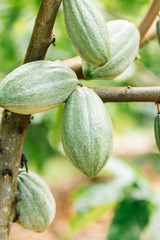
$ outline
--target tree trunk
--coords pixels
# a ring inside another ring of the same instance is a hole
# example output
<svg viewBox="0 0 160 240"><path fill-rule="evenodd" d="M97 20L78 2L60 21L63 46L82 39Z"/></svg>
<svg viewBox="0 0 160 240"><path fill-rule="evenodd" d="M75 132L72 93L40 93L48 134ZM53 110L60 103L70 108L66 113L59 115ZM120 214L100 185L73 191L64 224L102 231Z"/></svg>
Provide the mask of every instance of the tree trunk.
<svg viewBox="0 0 160 240"><path fill-rule="evenodd" d="M24 140L27 128L30 120L30 116L21 115L2 110L0 117L0 240L7 240L12 223L15 217L15 204L17 200L17 180L21 157ZM43 60L48 48L53 41L52 31L55 20L61 1L62 0L42 0L38 14L36 19L35 24L32 35L26 55L24 61L24 63L30 62L36 60Z"/></svg>

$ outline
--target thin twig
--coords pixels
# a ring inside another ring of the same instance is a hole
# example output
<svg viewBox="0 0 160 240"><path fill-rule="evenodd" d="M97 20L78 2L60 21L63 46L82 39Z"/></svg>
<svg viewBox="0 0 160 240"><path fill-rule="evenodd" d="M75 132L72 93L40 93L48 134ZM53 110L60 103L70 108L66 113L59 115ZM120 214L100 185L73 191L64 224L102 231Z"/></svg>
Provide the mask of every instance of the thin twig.
<svg viewBox="0 0 160 240"><path fill-rule="evenodd" d="M140 46L142 47L149 43L149 42L157 37L156 22L154 22L149 30L146 34L142 41L141 40L141 45Z"/></svg>
<svg viewBox="0 0 160 240"><path fill-rule="evenodd" d="M143 39L141 43L141 47L145 46L147 44L152 40L156 38L157 36L156 30L153 31L148 34L146 34L146 35Z"/></svg>
<svg viewBox="0 0 160 240"><path fill-rule="evenodd" d="M92 88L99 96L102 100L104 102L153 102L155 103L160 102L160 87L133 87L127 86L125 87L98 87Z"/></svg>
<svg viewBox="0 0 160 240"><path fill-rule="evenodd" d="M138 26L138 30L140 31L141 39L141 43L145 35L151 26L155 19L158 14L158 13L160 10L160 0L152 0L149 7L142 20L141 21Z"/></svg>

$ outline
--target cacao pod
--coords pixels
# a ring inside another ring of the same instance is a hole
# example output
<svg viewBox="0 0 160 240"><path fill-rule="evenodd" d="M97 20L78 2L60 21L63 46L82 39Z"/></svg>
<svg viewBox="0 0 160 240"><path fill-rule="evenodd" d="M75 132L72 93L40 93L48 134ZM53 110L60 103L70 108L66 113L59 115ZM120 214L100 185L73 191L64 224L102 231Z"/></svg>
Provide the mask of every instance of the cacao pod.
<svg viewBox="0 0 160 240"><path fill-rule="evenodd" d="M156 26L157 34L157 38L160 45L160 19L158 19Z"/></svg>
<svg viewBox="0 0 160 240"><path fill-rule="evenodd" d="M108 33L105 21L99 12L90 0L63 0L63 7L65 24L68 35L76 51L84 61L94 66L100 66L105 64L110 58L111 53L110 46L110 42Z"/></svg>
<svg viewBox="0 0 160 240"><path fill-rule="evenodd" d="M16 203L16 214L18 218L17 223L24 227L25 228L31 230L35 232L41 232L45 230L52 222L55 216L55 202L54 198L47 185L41 177L34 173L30 171L27 174L25 170L20 170L19 173L17 184L18 196L20 200L20 201Z"/></svg>
<svg viewBox="0 0 160 240"><path fill-rule="evenodd" d="M66 100L78 83L78 80L75 73L70 69L59 64L49 61L36 61L29 63L25 64L17 68L5 77L0 84L0 106L6 109L16 113L23 114L31 114L46 111L57 106Z"/></svg>
<svg viewBox="0 0 160 240"><path fill-rule="evenodd" d="M70 159L75 167L79 169L83 174L90 178L97 176L100 171L104 166L109 158L112 150L113 135L112 130L112 124L109 116L102 101L96 93L92 90L85 87L77 87L72 93L69 97L65 105L62 117L61 132L62 141L65 153Z"/></svg>
<svg viewBox="0 0 160 240"><path fill-rule="evenodd" d="M159 112L155 118L154 123L154 130L156 143L159 150L160 152L160 115Z"/></svg>
<svg viewBox="0 0 160 240"><path fill-rule="evenodd" d="M84 62L83 63L83 72L86 79L112 79L121 74L134 60L138 52L139 46L140 35L134 24L125 20L114 20L107 22L107 23L111 44L111 58L104 66L100 67L94 67Z"/></svg>

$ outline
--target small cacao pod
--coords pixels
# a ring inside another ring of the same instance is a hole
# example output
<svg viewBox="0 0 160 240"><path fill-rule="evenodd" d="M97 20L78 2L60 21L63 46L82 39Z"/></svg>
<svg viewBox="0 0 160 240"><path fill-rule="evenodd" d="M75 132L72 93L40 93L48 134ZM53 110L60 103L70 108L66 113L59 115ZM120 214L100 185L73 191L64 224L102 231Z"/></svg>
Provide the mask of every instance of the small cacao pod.
<svg viewBox="0 0 160 240"><path fill-rule="evenodd" d="M159 150L160 152L160 115L159 112L155 118L154 123L154 130L156 143Z"/></svg>
<svg viewBox="0 0 160 240"><path fill-rule="evenodd" d="M16 113L23 114L31 114L46 111L57 106L66 100L78 83L78 80L75 73L70 69L59 64L49 61L43 61L39 61L31 62L23 65L17 68L5 77L0 84L0 106L6 109Z"/></svg>
<svg viewBox="0 0 160 240"><path fill-rule="evenodd" d="M140 35L134 24L125 20L115 20L107 22L107 26L109 33L111 44L111 57L110 59L104 66L100 67L94 67L84 62L83 63L83 71L85 78L90 80L93 79L101 79L105 80L108 79L112 79L121 74L134 60L138 52L139 46Z"/></svg>
<svg viewBox="0 0 160 240"><path fill-rule="evenodd" d="M159 18L156 25L157 34L157 38L160 45L160 18Z"/></svg>
<svg viewBox="0 0 160 240"><path fill-rule="evenodd" d="M17 183L18 197L20 201L16 203L16 214L18 218L17 223L24 227L25 228L31 230L35 232L41 232L45 230L52 222L55 216L55 202L54 198L47 185L41 177L34 173L30 171L28 173L24 170L20 170Z"/></svg>
<svg viewBox="0 0 160 240"><path fill-rule="evenodd" d="M94 66L101 66L105 64L109 60L111 55L109 35L108 34L107 27L103 18L99 12L90 0L63 0L63 7L65 24L68 35L76 51L84 61Z"/></svg>
<svg viewBox="0 0 160 240"><path fill-rule="evenodd" d="M109 116L102 101L96 93L92 90L85 87L77 87L72 93L69 97L65 105L62 117L61 132L62 141L65 153L70 159L75 167L79 169L83 174L90 178L97 176L100 171L104 166L109 158L112 150L113 137L112 128L112 124Z"/></svg>

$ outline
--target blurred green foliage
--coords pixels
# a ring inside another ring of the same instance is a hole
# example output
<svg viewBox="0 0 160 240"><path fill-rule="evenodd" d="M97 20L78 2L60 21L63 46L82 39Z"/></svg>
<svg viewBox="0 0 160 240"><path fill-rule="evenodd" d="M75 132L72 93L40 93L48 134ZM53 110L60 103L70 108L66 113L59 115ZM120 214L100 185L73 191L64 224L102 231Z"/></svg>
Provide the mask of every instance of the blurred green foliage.
<svg viewBox="0 0 160 240"><path fill-rule="evenodd" d="M74 191L71 195L74 200L74 205L76 213L71 216L69 227L66 233L66 239L72 239L72 235L77 231L89 225L93 221L97 219L101 216L108 210L114 210L114 215L111 223L106 235L106 239L111 240L141 240L141 235L145 228L148 226L152 227L153 224L149 225L150 217L153 218L155 214L155 209L159 208L155 200L160 197L155 194L150 185L148 181L138 168L129 163L117 158L112 157L107 165L104 169L102 175L105 176L110 176L110 180L102 182L98 182L87 185L82 186ZM160 229L157 230L157 234L160 234Z"/></svg>
<svg viewBox="0 0 160 240"><path fill-rule="evenodd" d="M65 236L71 236L78 230L88 226L88 224L97 219L109 209L115 211L107 236L107 240L159 240L160 236L159 217L160 207L155 200L157 197L159 202L159 197L153 192L150 184L139 169L146 163L152 166L157 175L160 173L159 154L153 152L157 152L153 134L150 136L150 148L145 148L145 154L134 151L130 156L125 156L126 159L135 163L133 164L127 163L119 159L111 158L109 163L101 174L112 179L92 184L85 184L71 194L71 199L74 201L75 213L70 219L69 228ZM64 156L61 144L60 131L61 119L63 108L63 104L61 106L48 112L34 115L29 126L25 140L24 149L24 153L28 160L28 166L46 175L50 174L55 181L60 178L64 181L72 175L79 176L75 169L75 173ZM32 31L40 0L35 0L29 1L23 0L19 1L13 0L0 0L0 81L10 72L17 67L22 64ZM136 132L138 140L144 133L148 134L152 131L154 118L156 111L156 106L152 103L111 103L106 105L112 119L115 138L125 134ZM140 49L141 59L135 62L131 74L122 75L121 78L109 81L81 81L85 86L124 86L128 85L137 86L150 86L159 85L160 70L159 66L160 54L160 47L156 39ZM149 4L150 0L136 0L132 1L128 0L100 0L94 2L100 9L106 21L113 19L125 19L138 24ZM76 53L66 33L63 18L62 5L55 22L54 33L56 37L56 46L51 45L46 55L46 59L53 61L57 59L61 60L76 56ZM142 233L149 228L150 238L142 237ZM137 142L130 139L134 148ZM124 153L127 145L123 145ZM156 210L153 213L153 204ZM142 133L138 135L138 131Z"/></svg>
<svg viewBox="0 0 160 240"><path fill-rule="evenodd" d="M120 201L119 205L115 211L115 214L110 227L107 240L122 240L120 239L127 240L136 240L140 239L140 237L141 233L146 226L149 221L150 214L149 211L149 203L145 200L138 200L134 199L130 198L132 199L124 199L121 203Z"/></svg>

